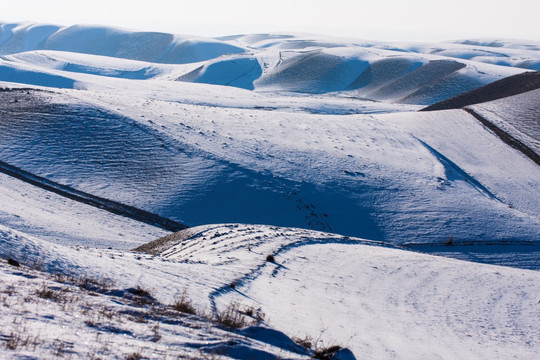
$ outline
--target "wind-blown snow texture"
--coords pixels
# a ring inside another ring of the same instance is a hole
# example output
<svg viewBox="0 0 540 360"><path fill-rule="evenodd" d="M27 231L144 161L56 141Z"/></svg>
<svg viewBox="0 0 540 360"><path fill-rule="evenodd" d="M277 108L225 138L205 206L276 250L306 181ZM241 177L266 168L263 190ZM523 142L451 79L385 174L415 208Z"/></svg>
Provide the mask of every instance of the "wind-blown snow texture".
<svg viewBox="0 0 540 360"><path fill-rule="evenodd" d="M527 145L536 152L540 156L540 103L538 100L540 97L540 89L529 92L486 103L476 105L471 107L477 111L499 127Z"/></svg>
<svg viewBox="0 0 540 360"><path fill-rule="evenodd" d="M463 109L427 112L416 110L500 79L534 69L540 58L539 44L489 40L433 44L381 43L302 35L258 34L209 39L90 26L65 27L29 24L0 24L0 161L59 184L195 227L176 234L83 203L79 203L0 172L0 254L49 272L112 279L120 288L146 287L161 304L171 304L186 288L196 305L217 314L234 299L268 314L267 324L296 337L311 336L328 344L338 343L351 349L358 358L508 358L531 359L538 351L538 271L540 265L540 168L526 155L508 145L470 114L472 109L510 136L539 152L538 108L540 93L536 90ZM251 350L262 356L300 357L310 355L262 341L249 331L248 341L214 343L222 355L247 358ZM235 336L209 328L174 346L185 347L207 336ZM139 345L141 328L137 327L127 347ZM89 348L74 346L76 357L91 353ZM467 262L426 255L412 250L472 261ZM13 284L19 275L3 270ZM163 325L169 335L179 330ZM137 247L147 255L127 251ZM11 335L2 333L1 341L7 342ZM44 339L41 348L51 351ZM161 344L155 351L163 356Z"/></svg>
<svg viewBox="0 0 540 360"><path fill-rule="evenodd" d="M93 279L113 279L115 288L126 289L138 286L149 291L161 304L171 304L186 289L198 308L208 306L211 311L222 311L233 298L244 306L265 312L267 322L292 336L303 338L307 335L327 345L339 343L350 348L360 358L377 358L393 356L399 358L438 357L455 359L482 358L487 354L492 358L507 358L508 354L521 359L534 358L539 345L538 310L539 272L465 262L390 248L365 240L299 229L242 225L215 225L189 229L145 247L152 255L108 250L74 249L49 243L0 227L0 245L2 250L10 249L12 256L30 264L38 263L43 270ZM241 335L217 333L215 329L197 326L197 319L185 319L182 326L196 326L200 331L179 337L168 351L191 351L188 343L201 343L204 337L212 339L211 344L222 343L228 356L238 342L215 339ZM128 339L119 341L115 337L124 326L124 321L114 324L116 330L107 336L107 321L97 316L96 327L101 334L120 344L114 351L131 350L144 334L151 339L150 325L136 325L129 329ZM159 326L164 342L145 346L157 349L157 359L174 333L184 331L166 322ZM127 307L117 300L104 298L101 304ZM89 337L87 325L72 321L81 333ZM245 338L245 348L261 348L261 344ZM74 349L81 355L91 349L77 344ZM18 318L37 327L41 325L34 319ZM144 307L143 311L154 322L152 310ZM49 310L58 318L64 318L59 310ZM276 262L265 261L268 254L273 254ZM11 306L7 311L9 319L14 315ZM48 334L39 345L47 346ZM238 357L249 359L249 353ZM17 274L12 272L7 281Z"/></svg>
<svg viewBox="0 0 540 360"><path fill-rule="evenodd" d="M50 70L49 86L72 88L82 85L57 75L57 70L140 79L166 76L177 80L231 86L260 91L288 91L304 93L321 93L344 91L354 96L402 103L427 105L475 88L506 76L519 73L518 67L533 69L540 60L539 51L505 48L495 52L486 47L458 44L444 44L446 50L428 45L365 43L348 42L341 39L319 39L302 36L281 37L270 35L228 37L218 40L149 32L133 32L119 29L76 25L68 28L29 24L1 24L0 55L6 55L0 69L0 80L10 81L18 76L18 82L36 85L46 85L35 74L34 66ZM127 63L129 68L115 60L108 60L106 67L98 57L93 62L81 56L70 59L58 51L73 53L104 56L140 61ZM187 64L192 62L194 66L165 66L159 64ZM14 57L9 54L24 53ZM512 59L519 55L519 61ZM488 64L507 65L503 67Z"/></svg>

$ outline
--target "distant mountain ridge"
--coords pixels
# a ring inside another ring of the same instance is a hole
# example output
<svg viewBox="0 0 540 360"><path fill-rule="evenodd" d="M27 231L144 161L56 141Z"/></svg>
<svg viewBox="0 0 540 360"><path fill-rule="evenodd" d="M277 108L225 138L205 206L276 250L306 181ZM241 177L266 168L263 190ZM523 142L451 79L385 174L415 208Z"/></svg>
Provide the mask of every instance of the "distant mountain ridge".
<svg viewBox="0 0 540 360"><path fill-rule="evenodd" d="M54 25L20 24L0 24L0 55L37 50L54 50L106 56L159 63L180 64L209 60L225 54L240 53L246 49L213 39L190 36L184 36L155 32L143 32L131 31L108 27L84 25L75 25L68 27L62 27Z"/></svg>
<svg viewBox="0 0 540 360"><path fill-rule="evenodd" d="M57 88L87 88L84 82L74 78L73 74L78 73L143 80L153 78L235 87L254 91L275 92L283 91L310 94L343 93L353 97L385 102L416 105L430 105L526 70L520 67L535 69L540 65L540 50L520 44L517 48L502 42L503 46L495 48L479 43L387 43L336 38L319 35L252 34L212 38L143 31L134 31L96 25L75 25L68 27L27 23L0 24L0 80Z"/></svg>
<svg viewBox="0 0 540 360"><path fill-rule="evenodd" d="M209 39L152 32L137 32L97 26L0 24L0 253L1 359L56 358L69 354L70 359L107 358L356 359L477 359L536 358L540 344L538 310L540 280L540 161L530 161L540 154L540 89L537 77L520 64L540 65L540 52L523 42L474 41L470 43L384 43L310 35L253 34ZM445 111L417 111L425 106L479 88L471 100L500 99Z"/></svg>

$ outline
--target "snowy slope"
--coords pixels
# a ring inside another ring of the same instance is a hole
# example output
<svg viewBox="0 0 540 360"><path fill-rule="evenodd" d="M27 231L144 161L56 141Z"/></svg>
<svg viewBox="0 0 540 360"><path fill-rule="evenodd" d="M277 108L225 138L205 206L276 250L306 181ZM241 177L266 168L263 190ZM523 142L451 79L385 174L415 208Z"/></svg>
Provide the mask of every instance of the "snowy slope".
<svg viewBox="0 0 540 360"><path fill-rule="evenodd" d="M365 116L342 117L256 110L206 107L159 100L145 101L134 95L86 91L60 95L41 93L31 97L25 96L8 106L11 122L3 122L2 149L4 161L55 181L192 225L221 222L261 223L317 229L401 243L414 241L442 243L451 235L464 240L536 240L538 221L533 218L525 218L502 202L493 200L461 175L447 179L444 163L418 140L385 121ZM43 115L30 117L16 110L19 106L48 109ZM447 223L445 214L450 211L455 212L455 220ZM454 186L445 186L440 182L446 180Z"/></svg>
<svg viewBox="0 0 540 360"><path fill-rule="evenodd" d="M506 53L496 55L508 58L521 55L521 62L502 63L485 56L468 55L470 45L440 44L449 54L431 44L411 44L405 43L387 44L303 35L253 35L206 39L159 33L137 32L97 26L74 26L67 28L30 24L1 24L0 55L19 54L2 58L0 70L0 80L17 82L14 77L25 78L24 83L45 86L44 80L36 77L35 72L44 71L51 86L67 88L84 87L80 82L70 82L72 72L140 79L167 75L167 79L229 86L260 91L280 92L284 91L317 94L340 91L352 96L387 102L428 105L476 88L504 77L525 71L520 66L523 61L540 61L539 51L520 49L505 49ZM96 55L149 62L147 65L127 62L128 69L117 61L91 57L87 58L60 55L57 51L73 53ZM159 66L155 63L170 64L191 64L194 66ZM55 50L55 52L44 52L35 50Z"/></svg>
<svg viewBox="0 0 540 360"><path fill-rule="evenodd" d="M540 198L540 187L538 181L538 165L522 153L499 140L497 135L488 130L465 110L449 110L445 111L409 113L397 116L387 115L381 116L403 129L424 143L441 161L445 165L446 178L440 181L441 190L454 186L457 179L461 178L476 187L478 191L501 205L511 208L514 213L525 222L531 221L538 222L539 216L538 198ZM414 246L415 249L463 259L490 263L510 265L512 258L519 258L520 267L538 269L539 248L538 233L533 232L530 243L518 236L508 241L516 233L513 228L508 234L509 238L504 239L491 236L477 236L476 239L482 238L486 241L475 242L469 239L453 237L455 248L441 247L439 243L425 246ZM481 231L487 227L497 228L502 219L484 217L482 222L478 223L476 230ZM463 204L459 211L464 214L468 207ZM456 221L453 216L450 221ZM504 228L497 231L504 232Z"/></svg>
<svg viewBox="0 0 540 360"><path fill-rule="evenodd" d="M261 110L225 109L218 113L211 108L173 104L157 101L141 106L136 102L129 102L127 111L134 115L148 114L160 115L156 123L171 137L193 145L229 162L251 170L263 169L273 177L266 187L280 192L301 207L308 205L305 222L282 224L332 231L375 239L387 239L393 242L423 240L439 241L451 235L466 239L537 239L538 206L533 203L525 210L531 217L524 217L507 206L513 196L498 201L481 190L483 179L479 179L480 185L469 182L476 177L461 173L454 175L445 160L435 153L415 136L388 124L385 118L361 116L318 116ZM496 153L508 154L508 163L494 162L490 165L493 169L486 178L493 177L497 183L511 168L520 166L522 157L476 124L476 132L455 132L472 143L480 136L485 136L488 146L497 148ZM523 180L524 186L538 190L538 168L528 165L527 180ZM471 147L467 157L474 159L483 147ZM449 210L455 214L452 222L439 222ZM513 222L512 231L505 231L502 218ZM106 98L113 103L127 103L128 99L115 99L110 95ZM274 220L270 221L258 219L258 223L280 224ZM484 216L480 223L474 221L478 212ZM181 116L182 124L177 124L176 116ZM461 146L458 135L454 146ZM514 186L522 181L514 179ZM395 119L399 119L402 114L395 114ZM471 116L464 115L470 122Z"/></svg>
<svg viewBox="0 0 540 360"><path fill-rule="evenodd" d="M33 50L53 50L114 57L152 62L178 64L208 60L225 54L243 52L245 49L215 40L191 36L183 36L153 32L138 32L102 26L76 25L69 27L23 23L21 24L0 24L0 55L9 54Z"/></svg>
<svg viewBox="0 0 540 360"><path fill-rule="evenodd" d="M461 110L417 112L421 107L526 70L539 60L537 43L485 42L426 44L372 42L307 35L257 34L211 39L92 26L63 27L31 24L0 24L0 162L82 192L129 205L193 227L175 234L49 191L0 172L0 258L12 258L35 270L10 268L1 260L0 303L3 316L0 357L70 354L77 359L90 356L124 357L146 346L149 359L169 356L249 358L304 358L315 353L293 343L291 337L312 341L317 348L335 344L350 348L357 358L531 359L540 351L538 317L540 253L540 167L519 151L506 144L470 113L471 108L533 148L538 146L538 91L534 91ZM248 321L264 313L262 327L228 330L211 321L234 301ZM41 283L73 300L69 304L40 299L23 304ZM170 307L185 291L202 316L171 316ZM112 284L113 289L81 289L75 280L60 283L55 273ZM8 349L22 325L35 340L18 349ZM137 287L148 290L155 304L135 308ZM140 315L141 323L129 316L123 320L106 314ZM88 308L104 309L96 317L88 316ZM343 359L353 359L351 352L342 352ZM105 336L107 345L95 348ZM471 261L432 256L427 253Z"/></svg>
<svg viewBox="0 0 540 360"><path fill-rule="evenodd" d="M72 73L79 73L135 79L159 78L237 87L251 90L277 92L282 91L317 94L340 91L346 95L387 102L428 105L476 88L504 77L520 73L523 69L511 68L464 61L458 61L439 56L416 54L412 55L386 50L341 47L306 51L291 50L288 54L273 49L260 51L253 54L225 55L214 60L187 65L166 65L144 62L127 61L123 63L117 59L100 56L85 56L47 51L36 51L4 56L0 62L0 80L64 88L86 88L85 79ZM45 74L41 77L37 76L40 72Z"/></svg>
<svg viewBox="0 0 540 360"><path fill-rule="evenodd" d="M130 79L147 79L157 77L172 71L177 68L175 66L132 60L121 59L107 56L80 54L69 52L43 50L18 53L4 56L3 59L9 63L15 62L21 64L25 64L29 66L38 66L43 69L60 70L60 71L90 74L101 76L118 77Z"/></svg>
<svg viewBox="0 0 540 360"><path fill-rule="evenodd" d="M350 348L358 358L380 358L389 356L400 359L435 357L452 359L481 358L486 354L491 358L506 358L509 353L519 359L533 358L539 346L537 316L538 272L464 262L384 247L365 240L297 229L242 225L218 225L189 229L147 246L146 250L160 256L106 250L74 249L48 243L2 227L0 231L0 249L26 264L34 265L36 260L42 269L67 275L109 280L117 290L138 287L149 290L152 296L162 304L171 304L186 288L198 309L209 304L210 310L221 311L233 300L265 313L265 323L299 339L308 336L324 345L337 344ZM222 339L228 336L203 324L199 331L185 338L181 337L170 346L169 351L190 351L189 343L197 342L210 334L216 343L235 345ZM134 324L128 335L129 341L121 340L115 351L131 350L144 334L153 334L147 326ZM161 353L164 345L180 328L160 323L149 312L148 316L152 324L157 321L164 340L153 346ZM97 317L100 328L113 344L119 343L114 331L109 336L106 329L107 319ZM73 319L72 323L86 336L95 336L88 327ZM94 300L109 307L114 299L104 297ZM262 345L248 338L246 346L260 349ZM75 345L76 352L83 355L88 349L81 345ZM2 281L11 283L17 275L13 272ZM34 330L40 327L39 320L32 320ZM52 304L39 311L55 311ZM196 319L184 319L183 324L201 321ZM56 315L53 324L63 320L62 315ZM267 255L274 255L275 262L266 261ZM119 307L130 305L116 301ZM266 345L266 351L277 351ZM13 317L11 307L6 314ZM49 283L50 287L63 285ZM115 328L126 326L120 323Z"/></svg>
<svg viewBox="0 0 540 360"><path fill-rule="evenodd" d="M306 113L305 105L315 104L319 112L334 112L332 103L325 104L325 97L310 102L290 96L286 108L279 108L281 100L257 94L257 99L278 103L276 107L253 109L237 108L238 99L220 97L222 87L164 81L143 80L144 87L136 85L139 81L106 77L105 85L122 89L27 93L3 92L7 120L2 123L1 144L4 161L55 181L93 194L125 203L191 225L225 222L257 223L309 228L398 243L413 242L443 243L449 236L466 241L538 241L538 205L514 208L508 206L521 203L517 192L495 196L492 189L483 190L482 170L471 176L470 171L449 173L444 151L435 152L416 137L382 118L364 115L338 116ZM477 133L487 136L486 144L508 155L508 163L494 163L485 182L502 182L498 179L519 161L520 156L479 127ZM514 183L533 189L538 186L537 168L532 167L527 178L517 179ZM237 94L255 104L250 92L237 90ZM474 143L473 133L457 133ZM186 103L186 93L198 93L202 96L191 96ZM446 220L450 212L454 220Z"/></svg>
<svg viewBox="0 0 540 360"><path fill-rule="evenodd" d="M0 350L0 357L13 359L44 358L59 358L68 356L72 358L143 358L147 359L180 358L202 358L219 356L223 358L268 358L285 357L289 359L309 359L314 351L296 344L282 332L263 326L254 325L240 330L228 329L204 317L181 313L169 304L163 304L146 295L138 295L136 288L120 289L110 288L116 284L104 282L100 283L88 278L78 279L57 274L53 276L24 267L14 268L0 259L2 314L5 325L0 333L0 339L4 345ZM347 350L341 350L342 354L352 354Z"/></svg>
<svg viewBox="0 0 540 360"><path fill-rule="evenodd" d="M506 358L510 353L517 358L534 358L538 350L537 304L538 282L537 273L499 273L500 268L480 268L470 264L403 255L402 252L346 245L318 246L314 245L291 250L277 256L277 266L266 266L256 280L237 288L237 292L224 297L223 302L248 297L252 303L262 307L270 320L280 328L302 336L316 329L327 343L338 342L347 346L358 356L366 359L395 358L407 359L430 358L466 359L475 358ZM525 284L513 280L531 276Z"/></svg>
<svg viewBox="0 0 540 360"><path fill-rule="evenodd" d="M508 46L492 46L496 41L465 41L453 43L431 44L416 44L407 46L403 46L406 50L428 54L434 54L459 59L463 59L490 64L523 68L533 70L540 70L540 48L537 42L529 42L521 44L519 42L507 41Z"/></svg>
<svg viewBox="0 0 540 360"><path fill-rule="evenodd" d="M111 247L122 249L129 249L151 240L158 236L166 235L167 231L136 221L120 216L114 215L109 212L76 202L48 191L43 190L4 174L0 174L0 192L1 196L0 219L0 224L41 238L48 241L76 246L87 246L104 248Z"/></svg>
<svg viewBox="0 0 540 360"><path fill-rule="evenodd" d="M485 51L488 55L488 59L481 57L485 61L493 63L496 61L501 64L505 63L520 67L527 68L533 70L540 70L540 65L537 56L540 51L540 42L512 40L496 39L479 39L477 40L468 40L456 41L456 43L471 46L475 49L482 48L475 51ZM514 49L518 51L507 52L511 49ZM525 54L529 55L531 57L527 57ZM524 54L523 50L527 51ZM489 59L491 56L491 62Z"/></svg>
<svg viewBox="0 0 540 360"><path fill-rule="evenodd" d="M540 58L540 42L503 39L487 39L465 40L450 42L426 43L402 42L383 42L355 39L348 39L310 34L296 34L292 35L282 34L249 34L247 35L225 36L218 39L240 46L260 49L273 48L282 50L320 48L330 48L348 46L394 50L404 52L440 55L453 58L471 60L478 62L538 70Z"/></svg>
<svg viewBox="0 0 540 360"><path fill-rule="evenodd" d="M348 45L330 47L282 50L271 48L258 50L249 55L233 55L212 60L177 79L183 81L191 81L222 85L234 86L261 91L285 91L315 94L341 91L353 96L375 100L414 104L428 104L448 98L507 76L519 73L524 70L451 59L447 57L413 53Z"/></svg>
<svg viewBox="0 0 540 360"><path fill-rule="evenodd" d="M478 191L482 191L496 200L534 217L540 216L540 209L536 201L540 196L540 184L534 180L538 177L538 166L524 155L497 140L496 136L488 131L475 119L469 114L462 110L449 110L439 112L398 114L400 116L385 115L384 118L402 128L425 143L435 153L440 154L446 158L447 172L447 177L453 177L448 173L460 171L470 176L469 182L478 181Z"/></svg>
<svg viewBox="0 0 540 360"><path fill-rule="evenodd" d="M540 90L535 90L529 92L486 103L479 104L472 106L473 109L506 132L525 144L540 156Z"/></svg>
<svg viewBox="0 0 540 360"><path fill-rule="evenodd" d="M210 265L239 268L247 265L252 270L236 281L236 286L219 288L214 292L217 306L221 308L233 300L259 307L266 313L269 322L298 337L311 336L327 343L339 343L352 349L356 356L371 359L392 357L401 359L434 358L464 359L469 358L505 358L509 354L522 359L533 357L539 346L537 316L538 272L474 264L381 247L362 240L291 229L234 225L225 225L192 229L167 238L149 248L170 260L175 259ZM264 256L274 254L275 262L260 263Z"/></svg>

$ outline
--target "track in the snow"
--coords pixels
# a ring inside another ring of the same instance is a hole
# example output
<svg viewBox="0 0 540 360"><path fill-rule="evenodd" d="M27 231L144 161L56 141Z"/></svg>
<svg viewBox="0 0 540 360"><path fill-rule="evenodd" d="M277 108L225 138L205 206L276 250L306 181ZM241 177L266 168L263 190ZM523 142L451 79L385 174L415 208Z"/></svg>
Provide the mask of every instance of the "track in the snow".
<svg viewBox="0 0 540 360"><path fill-rule="evenodd" d="M70 199L76 201L102 209L111 213L119 215L171 231L175 232L188 228L183 224L160 216L134 207L86 193L33 174L2 161L0 161L0 172L46 190Z"/></svg>

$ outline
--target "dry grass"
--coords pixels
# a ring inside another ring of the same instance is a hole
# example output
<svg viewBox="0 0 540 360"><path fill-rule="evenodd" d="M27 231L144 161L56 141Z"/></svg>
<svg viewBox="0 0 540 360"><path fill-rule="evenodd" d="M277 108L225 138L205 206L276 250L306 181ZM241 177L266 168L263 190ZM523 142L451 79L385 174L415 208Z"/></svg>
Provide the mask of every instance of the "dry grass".
<svg viewBox="0 0 540 360"><path fill-rule="evenodd" d="M162 337L159 332L159 323L156 322L151 328L152 334L152 341L154 342L158 342Z"/></svg>
<svg viewBox="0 0 540 360"><path fill-rule="evenodd" d="M226 309L221 312L219 312L215 320L218 324L220 324L229 328L237 329L242 328L250 324L246 317L241 311L240 304L236 302L233 302L228 305Z"/></svg>
<svg viewBox="0 0 540 360"><path fill-rule="evenodd" d="M173 304L173 309L179 312L188 314L192 314L194 315L198 313L193 305L192 301L187 294L188 293L184 290L182 293L181 297Z"/></svg>
<svg viewBox="0 0 540 360"><path fill-rule="evenodd" d="M4 344L5 349L10 350L19 350L23 349L30 350L35 350L39 342L39 337L31 334L28 329L23 323L23 320L19 319L15 319L13 323L14 327L11 331L9 336Z"/></svg>
<svg viewBox="0 0 540 360"><path fill-rule="evenodd" d="M36 290L35 295L36 295L40 298L44 299L51 300L58 302L63 301L65 298L65 290L56 290L52 288L51 288L47 285L49 284L43 283L42 287Z"/></svg>
<svg viewBox="0 0 540 360"><path fill-rule="evenodd" d="M313 355L314 360L315 359L326 360L330 360L334 358L334 357L338 351L342 350L342 347L337 345L333 345L333 346L324 347L316 349Z"/></svg>
<svg viewBox="0 0 540 360"><path fill-rule="evenodd" d="M209 326L225 327L229 331L262 322L265 315L260 309L233 302L216 315L197 310L187 292L183 291L175 303L171 305L162 304L153 298L149 291L139 287L121 290L108 288L111 283L86 277L76 278L60 274L54 274L41 281L38 276L24 278L20 284L33 286L25 288L6 284L0 292L0 304L3 302L12 307L16 305L7 300L17 298L20 306L38 307L45 306L60 310L67 314L78 314L80 322L87 325L81 327L83 332L96 333L95 349L85 349L84 358L95 359L113 356L117 358L141 359L147 356L141 349L133 348L128 352L122 352L110 345L110 341L100 337L102 333L110 333L111 338L123 334L128 337L137 335L144 338L150 348L161 349L164 341L169 333L171 324L182 324L194 329ZM69 358L80 355L74 348L73 342L67 341L70 337L52 340L50 336L39 338L29 333L18 320L15 326L11 326L0 337L0 345L11 351L25 350L34 351L45 351L51 356ZM99 303L93 299L99 295L114 297L113 304ZM201 354L200 358L219 358L219 354ZM134 327L133 322L149 324L144 327ZM186 321L183 314L195 315L198 319L194 317ZM151 307L142 308L136 305L150 303ZM17 294L26 296L31 299L22 298ZM133 327L140 333L135 334ZM169 350L163 350L166 355ZM122 307L115 306L121 303Z"/></svg>
<svg viewBox="0 0 540 360"><path fill-rule="evenodd" d="M26 334L21 334L17 332L16 333L12 332L9 337L5 344L5 348L9 350L25 349L29 349L34 350L39 342L39 337Z"/></svg>
<svg viewBox="0 0 540 360"><path fill-rule="evenodd" d="M126 356L126 360L139 360L143 359L141 352L134 352L132 353L131 353Z"/></svg>
<svg viewBox="0 0 540 360"><path fill-rule="evenodd" d="M314 343L314 341L312 337L310 336L305 336L304 338L300 338L294 337L292 339L295 343L304 347L308 349L310 349L313 347Z"/></svg>

